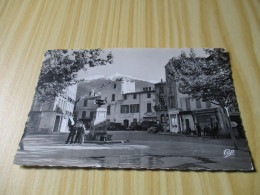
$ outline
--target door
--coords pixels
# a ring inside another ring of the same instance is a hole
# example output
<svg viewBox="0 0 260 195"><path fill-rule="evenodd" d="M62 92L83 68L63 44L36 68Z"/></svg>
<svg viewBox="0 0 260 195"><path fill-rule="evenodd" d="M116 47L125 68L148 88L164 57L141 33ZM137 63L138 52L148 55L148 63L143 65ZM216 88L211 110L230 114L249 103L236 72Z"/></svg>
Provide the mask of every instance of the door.
<svg viewBox="0 0 260 195"><path fill-rule="evenodd" d="M170 117L170 124L171 124L170 128L171 126L170 131L173 132L177 133L178 131L178 118L177 114L171 114Z"/></svg>
<svg viewBox="0 0 260 195"><path fill-rule="evenodd" d="M190 127L190 124L189 119L185 119L186 128L186 132Z"/></svg>
<svg viewBox="0 0 260 195"><path fill-rule="evenodd" d="M58 132L59 131L60 121L61 117L60 116L56 116L54 127L53 132Z"/></svg>
<svg viewBox="0 0 260 195"><path fill-rule="evenodd" d="M129 126L129 120L125 119L127 120L124 120L124 126L127 127Z"/></svg>

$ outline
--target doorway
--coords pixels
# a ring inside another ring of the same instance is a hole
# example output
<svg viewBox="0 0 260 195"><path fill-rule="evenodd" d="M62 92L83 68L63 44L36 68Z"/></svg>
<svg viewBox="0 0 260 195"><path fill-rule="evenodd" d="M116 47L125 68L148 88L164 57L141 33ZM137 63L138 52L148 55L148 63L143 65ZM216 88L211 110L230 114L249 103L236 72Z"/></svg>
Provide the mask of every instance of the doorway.
<svg viewBox="0 0 260 195"><path fill-rule="evenodd" d="M59 131L60 121L61 117L60 116L56 116L54 127L53 132L58 132Z"/></svg>
<svg viewBox="0 0 260 195"><path fill-rule="evenodd" d="M129 120L126 119L122 122L124 122L124 126L127 128L129 125Z"/></svg>

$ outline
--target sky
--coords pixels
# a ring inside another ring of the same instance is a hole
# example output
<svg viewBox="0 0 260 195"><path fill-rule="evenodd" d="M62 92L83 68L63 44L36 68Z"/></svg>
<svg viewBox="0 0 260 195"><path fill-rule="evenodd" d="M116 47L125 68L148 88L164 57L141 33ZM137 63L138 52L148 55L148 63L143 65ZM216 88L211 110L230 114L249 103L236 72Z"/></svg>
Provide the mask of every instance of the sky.
<svg viewBox="0 0 260 195"><path fill-rule="evenodd" d="M113 64L109 64L104 66L99 66L91 68L88 68L86 72L84 71L80 71L77 78L83 79L93 78L98 75L99 76L110 76L116 73L133 77L140 79L149 81L154 82L159 82L162 78L165 82L165 71L164 67L169 61L172 57L176 57L180 55L182 51L189 53L190 49L185 48L183 49L163 48L157 49L159 48L147 49L140 49L134 48L136 49L106 49L103 51L107 52L111 51L113 56ZM194 49L196 54L201 57L205 56L204 49Z"/></svg>

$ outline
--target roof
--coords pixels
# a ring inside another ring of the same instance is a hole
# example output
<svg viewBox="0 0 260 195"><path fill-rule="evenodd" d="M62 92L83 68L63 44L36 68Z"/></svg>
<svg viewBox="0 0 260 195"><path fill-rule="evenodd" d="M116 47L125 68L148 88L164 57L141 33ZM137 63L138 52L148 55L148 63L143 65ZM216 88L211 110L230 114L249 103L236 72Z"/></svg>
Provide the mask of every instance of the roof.
<svg viewBox="0 0 260 195"><path fill-rule="evenodd" d="M157 83L153 84L155 85L163 85L167 83L165 82L159 82Z"/></svg>
<svg viewBox="0 0 260 195"><path fill-rule="evenodd" d="M154 90L150 90L152 91L145 91L133 92L122 94L125 95L135 94L148 93L152 93L156 91Z"/></svg>

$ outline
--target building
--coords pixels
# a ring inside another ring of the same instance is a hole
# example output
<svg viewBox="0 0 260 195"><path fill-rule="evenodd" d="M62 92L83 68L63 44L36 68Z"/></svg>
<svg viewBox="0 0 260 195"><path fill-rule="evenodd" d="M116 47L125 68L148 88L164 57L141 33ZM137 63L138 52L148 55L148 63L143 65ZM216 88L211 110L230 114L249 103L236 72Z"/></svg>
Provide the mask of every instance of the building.
<svg viewBox="0 0 260 195"><path fill-rule="evenodd" d="M40 102L35 99L34 100L29 114L29 118L26 128L27 126L27 131L31 133L41 133L64 132L68 132L68 125L69 117L72 117L73 115L74 106L76 98L77 87L75 84L74 86L70 86L65 89L63 93L54 98L54 100L46 102Z"/></svg>
<svg viewBox="0 0 260 195"><path fill-rule="evenodd" d="M155 106L154 108L156 112L157 122L158 120L163 127L164 131L167 131L168 119L169 121L167 106L167 89L166 82L162 82L164 81L162 79L161 82L157 83L155 83Z"/></svg>
<svg viewBox="0 0 260 195"><path fill-rule="evenodd" d="M96 95L93 91L89 93L89 95L84 97L80 99L79 100L76 105L76 114L78 119L84 122L85 126L88 127L90 126L90 122L95 118L98 105L96 104L96 100L99 99L100 99L100 95Z"/></svg>
<svg viewBox="0 0 260 195"><path fill-rule="evenodd" d="M108 82L102 86L97 94L101 95L97 99L103 100L107 103L101 107L106 107L107 111L106 117L108 122L120 123L127 127L133 122L141 122L145 120L151 120L156 121L156 114L153 107L155 106L155 91L151 86L143 88L143 90L136 91L135 86L135 80L128 78L119 78L114 81ZM80 100L77 106L77 112L80 119L81 120L91 121L92 120L96 110L98 107L92 97L90 91L86 91L86 96Z"/></svg>
<svg viewBox="0 0 260 195"><path fill-rule="evenodd" d="M173 66L174 61L169 63L165 66L166 80L167 106L169 118L169 128L170 132L176 132L174 133L185 132L189 128L192 130L196 130L196 122L200 125L202 129L206 126L210 127L214 123L218 122L220 128L219 134L226 135L228 134L227 130L224 128L223 119L223 110L218 106L214 104L207 102L203 102L201 98L196 100L191 98L187 95L180 93L177 86L179 84L175 81L174 76L169 74L169 66Z"/></svg>
<svg viewBox="0 0 260 195"><path fill-rule="evenodd" d="M96 100L100 99L105 100L111 104L116 102L120 99L122 99L122 94L134 91L135 89L135 85L134 81L127 78L123 78L121 79L117 79L114 81L103 83L99 89L100 90L99 92L95 91L97 89L90 89L89 91L85 91L86 96L82 97L77 97L79 98L79 102L78 102L76 107L76 111L78 118L82 121L88 126L91 121L95 118L98 105L96 104ZM109 119L109 113L108 111L108 121Z"/></svg>
<svg viewBox="0 0 260 195"><path fill-rule="evenodd" d="M144 88L143 91L129 93L123 94L122 93L121 98L116 101L108 101L107 104L107 110L108 112L107 117L110 121L111 122L120 123L124 124L125 127L127 127L133 122L154 121L156 121L156 112L154 111L155 101L155 91L151 88Z"/></svg>

